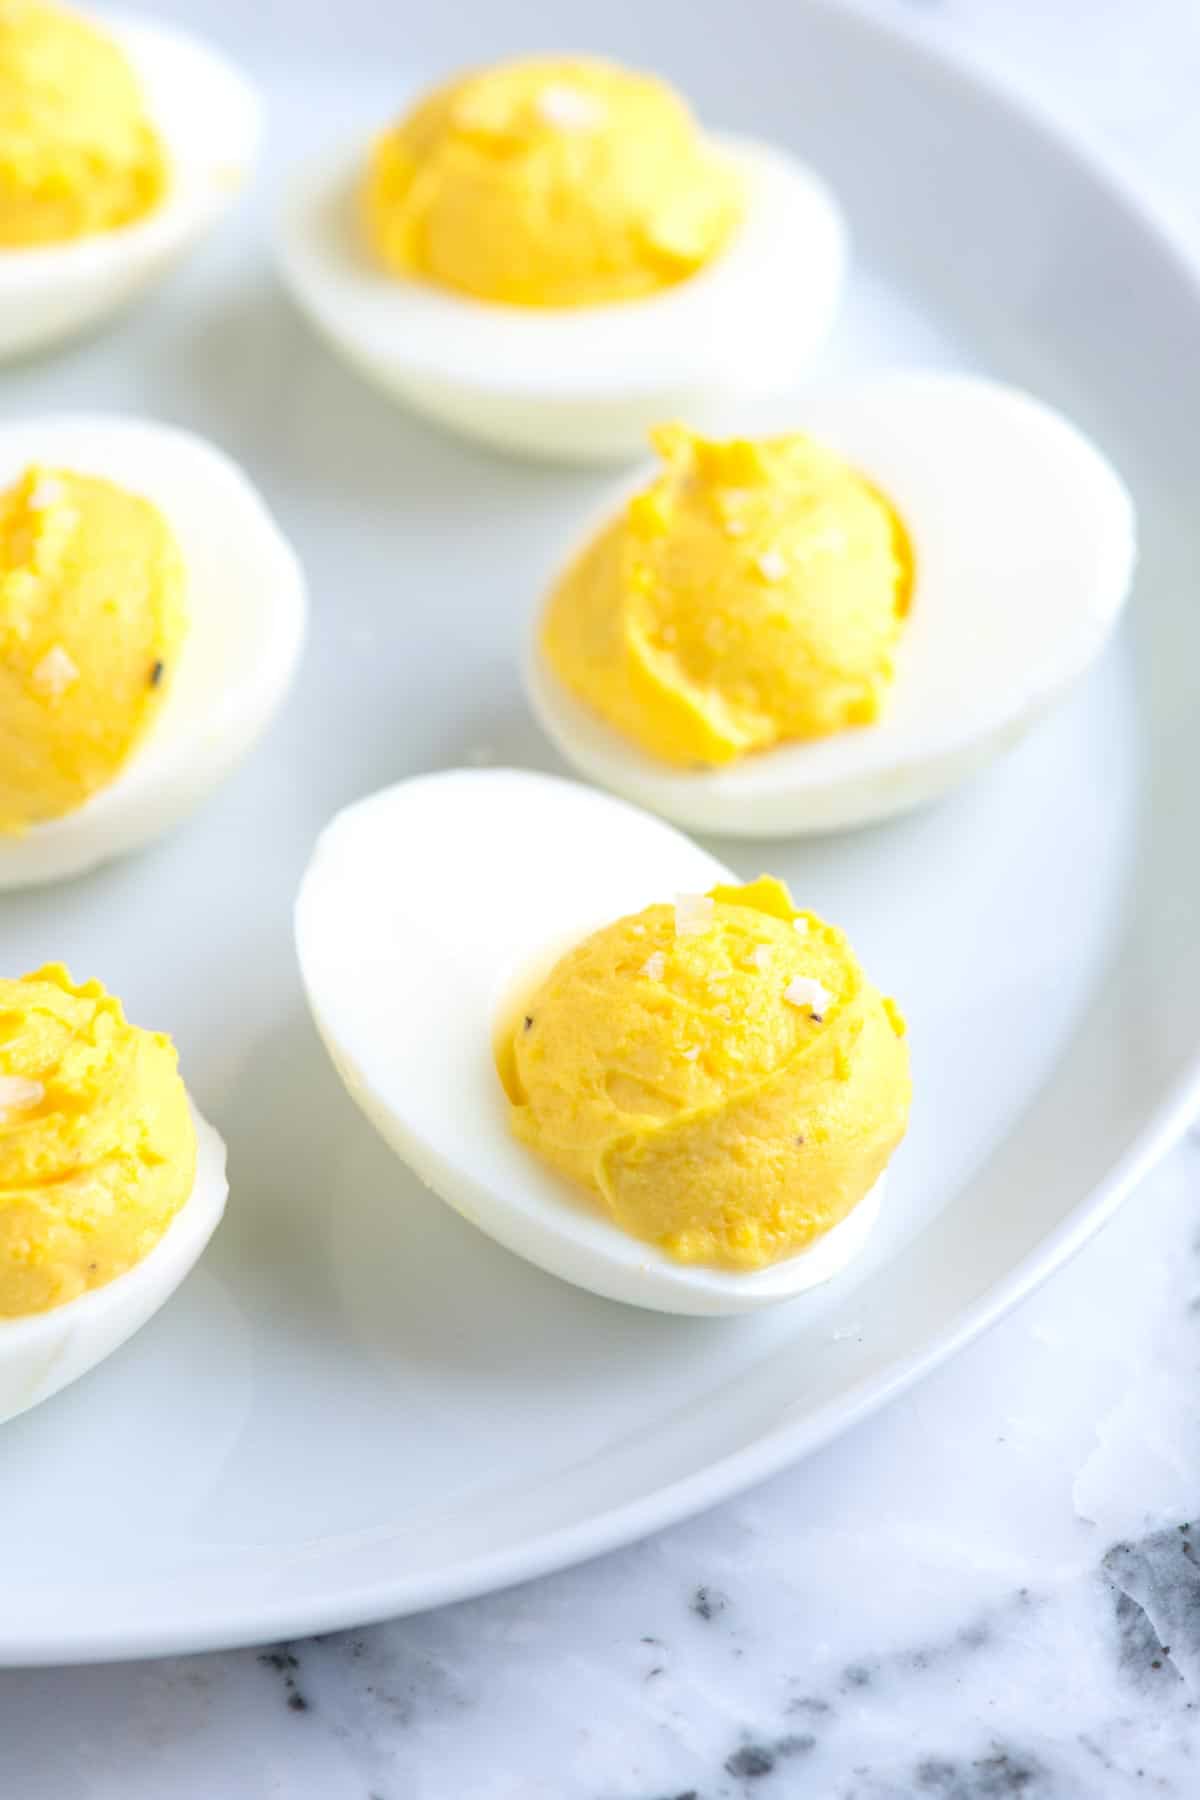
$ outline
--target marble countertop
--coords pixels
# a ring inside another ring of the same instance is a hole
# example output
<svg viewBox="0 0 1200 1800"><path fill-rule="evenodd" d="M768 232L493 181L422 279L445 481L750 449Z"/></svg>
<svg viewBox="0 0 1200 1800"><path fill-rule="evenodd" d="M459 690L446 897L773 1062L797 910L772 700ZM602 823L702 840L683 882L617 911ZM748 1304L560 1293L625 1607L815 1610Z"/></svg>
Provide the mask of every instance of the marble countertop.
<svg viewBox="0 0 1200 1800"><path fill-rule="evenodd" d="M0 1796L8 1800L734 1800L744 1796L813 1796L820 1800L1080 1800L1137 1793L1183 1800L1200 1793L1200 1238L1200 1141L1193 1139L1129 1202L1111 1229L1021 1311L897 1404L809 1462L715 1512L618 1555L518 1590L386 1626L248 1652L118 1667L0 1673ZM1147 181L1196 215L1200 161L1200 18L1185 0L870 0L1003 63L1090 125Z"/></svg>

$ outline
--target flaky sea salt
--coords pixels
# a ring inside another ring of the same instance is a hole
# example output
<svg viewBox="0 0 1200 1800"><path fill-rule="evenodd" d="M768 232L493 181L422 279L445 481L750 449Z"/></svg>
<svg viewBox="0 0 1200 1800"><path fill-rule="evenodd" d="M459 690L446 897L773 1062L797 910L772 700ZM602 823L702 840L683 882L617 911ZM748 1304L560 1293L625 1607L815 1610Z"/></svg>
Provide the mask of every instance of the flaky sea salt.
<svg viewBox="0 0 1200 1800"><path fill-rule="evenodd" d="M551 84L541 90L536 101L538 113L547 124L563 131L596 129L603 121L606 110L601 102L578 89L562 84Z"/></svg>
<svg viewBox="0 0 1200 1800"><path fill-rule="evenodd" d="M58 503L64 498L65 490L63 483L52 477L42 477L36 482L29 495L28 503L31 509L36 510L46 509Z"/></svg>
<svg viewBox="0 0 1200 1800"><path fill-rule="evenodd" d="M662 981L665 971L665 956L663 952L657 950L646 960L642 971L651 981Z"/></svg>
<svg viewBox="0 0 1200 1800"><path fill-rule="evenodd" d="M769 946L763 944L756 947L753 954L753 959L756 966L760 971L765 971L771 964L771 952Z"/></svg>
<svg viewBox="0 0 1200 1800"><path fill-rule="evenodd" d="M676 936L683 937L702 934L712 922L716 902L709 896L694 894L678 894L674 906Z"/></svg>
<svg viewBox="0 0 1200 1800"><path fill-rule="evenodd" d="M807 933L808 928L808 920L803 917L795 917L792 922L794 930L801 934Z"/></svg>
<svg viewBox="0 0 1200 1800"><path fill-rule="evenodd" d="M756 567L765 580L772 582L780 581L786 575L788 568L787 560L778 550L768 550L761 553L756 559Z"/></svg>
<svg viewBox="0 0 1200 1800"><path fill-rule="evenodd" d="M844 553L849 541L846 532L838 527L829 527L821 531L814 533L803 541L799 554L806 561L822 553L838 555Z"/></svg>
<svg viewBox="0 0 1200 1800"><path fill-rule="evenodd" d="M70 655L61 645L56 645L47 652L33 669L31 677L35 689L40 693L53 698L59 697L78 681L80 672Z"/></svg>
<svg viewBox="0 0 1200 1800"><path fill-rule="evenodd" d="M41 1082L23 1077L0 1076L0 1123L5 1123L12 1112L27 1109L39 1103L44 1096L45 1090Z"/></svg>
<svg viewBox="0 0 1200 1800"><path fill-rule="evenodd" d="M784 1000L795 1007L810 1007L814 1018L822 1018L833 997L820 981L814 978L798 976L791 981L784 992Z"/></svg>

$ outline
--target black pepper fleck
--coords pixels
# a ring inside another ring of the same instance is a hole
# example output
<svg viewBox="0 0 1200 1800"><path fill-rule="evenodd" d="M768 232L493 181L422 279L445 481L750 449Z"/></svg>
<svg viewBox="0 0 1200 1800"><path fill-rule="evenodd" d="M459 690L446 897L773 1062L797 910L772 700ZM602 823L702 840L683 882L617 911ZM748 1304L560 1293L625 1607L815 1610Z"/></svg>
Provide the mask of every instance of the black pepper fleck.
<svg viewBox="0 0 1200 1800"><path fill-rule="evenodd" d="M149 685L156 688L161 682L165 672L165 662L159 658L152 666L149 679Z"/></svg>
<svg viewBox="0 0 1200 1800"><path fill-rule="evenodd" d="M523 1030L527 1032L533 1027L534 1019L532 1015L524 1015Z"/></svg>

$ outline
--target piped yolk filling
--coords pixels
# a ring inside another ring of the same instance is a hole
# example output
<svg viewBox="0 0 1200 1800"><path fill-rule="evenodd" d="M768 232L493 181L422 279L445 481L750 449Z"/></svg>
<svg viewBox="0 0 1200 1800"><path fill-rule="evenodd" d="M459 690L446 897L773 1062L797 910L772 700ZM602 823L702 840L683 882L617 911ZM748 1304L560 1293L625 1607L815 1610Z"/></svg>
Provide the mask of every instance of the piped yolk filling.
<svg viewBox="0 0 1200 1800"><path fill-rule="evenodd" d="M186 630L184 566L168 522L151 502L94 476L38 465L0 495L0 832L16 833L71 812L114 779L152 726L172 684Z"/></svg>
<svg viewBox="0 0 1200 1800"><path fill-rule="evenodd" d="M849 1214L875 1183L906 1129L910 1083L904 1023L897 1009L866 980L841 932L795 907L784 884L767 877L647 909L599 930L565 955L525 1003L497 1058L514 1132L538 1157L601 1205L614 1224L682 1262L746 1272L807 1249Z"/></svg>
<svg viewBox="0 0 1200 1800"><path fill-rule="evenodd" d="M129 225L159 205L169 182L165 146L148 117L135 72L117 44L93 24L63 7L40 0L6 0L0 8L0 248L16 249L69 241Z"/></svg>
<svg viewBox="0 0 1200 1800"><path fill-rule="evenodd" d="M564 687L621 735L658 760L685 768L717 766L788 741L817 739L876 721L886 704L913 585L913 554L905 527L886 497L833 452L804 436L712 443L673 425L654 433L664 469L569 565L550 597L541 625L541 654Z"/></svg>
<svg viewBox="0 0 1200 1800"><path fill-rule="evenodd" d="M197 1141L189 1105L169 1038L129 1025L119 1002L97 982L74 984L64 967L53 965L18 980L0 980L0 1320L35 1314L66 1304L133 1268L152 1249L193 1191Z"/></svg>
<svg viewBox="0 0 1200 1800"><path fill-rule="evenodd" d="M661 81L597 59L547 57L506 64L458 77L428 95L375 145L360 194L362 222L371 256L394 274L419 277L478 300L534 308L570 308L639 299L671 287L719 257L742 216L744 197L731 167L706 144L684 102Z"/></svg>

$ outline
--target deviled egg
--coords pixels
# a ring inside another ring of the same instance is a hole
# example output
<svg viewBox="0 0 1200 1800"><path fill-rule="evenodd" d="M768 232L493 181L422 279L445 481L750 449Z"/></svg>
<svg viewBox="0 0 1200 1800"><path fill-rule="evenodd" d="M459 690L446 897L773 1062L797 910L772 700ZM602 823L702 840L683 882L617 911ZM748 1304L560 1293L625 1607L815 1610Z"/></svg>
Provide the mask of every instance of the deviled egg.
<svg viewBox="0 0 1200 1800"><path fill-rule="evenodd" d="M598 792L544 776L506 771L454 771L407 781L348 808L323 833L299 893L296 916L298 956L317 1027L350 1093L390 1144L452 1208L507 1247L554 1274L601 1295L669 1313L735 1314L791 1297L837 1273L863 1245L876 1217L885 1168L906 1127L910 1088L904 1021L864 975L842 933L794 906L785 886L767 877L745 885L713 858L663 823Z"/></svg>
<svg viewBox="0 0 1200 1800"><path fill-rule="evenodd" d="M676 93L657 79L594 58L541 57L462 74L426 95L368 150L359 142L298 172L280 229L283 272L297 300L325 336L365 373L430 417L503 448L568 459L624 459L637 455L653 422L676 411L701 419L734 397L787 384L807 362L831 323L845 268L844 232L837 206L818 177L785 152L738 139L704 135Z"/></svg>
<svg viewBox="0 0 1200 1800"><path fill-rule="evenodd" d="M69 876L137 847L173 824L241 759L270 720L288 688L303 640L306 606L303 577L296 558L243 474L217 449L174 428L116 417L59 417L0 426L0 890Z"/></svg>
<svg viewBox="0 0 1200 1800"><path fill-rule="evenodd" d="M225 59L181 31L133 18L94 18L50 0L8 0L0 9L0 357L39 348L99 320L142 290L193 243L229 205L253 164L259 131L260 106L252 87Z"/></svg>
<svg viewBox="0 0 1200 1800"><path fill-rule="evenodd" d="M1129 590L1135 558L1135 512L1124 484L1099 451L1066 420L1027 395L981 379L912 373L811 392L802 405L805 435L709 442L678 426L655 434L663 466L620 502L559 570L530 637L525 666L527 693L541 723L566 759L587 776L689 828L746 837L825 831L864 824L931 800L1023 735L1081 676L1109 639Z"/></svg>
<svg viewBox="0 0 1200 1800"><path fill-rule="evenodd" d="M224 1144L191 1105L168 1037L130 1025L120 1004L98 981L76 984L62 966L52 965L17 980L0 980L0 1423L22 1412L78 1378L118 1348L160 1308L197 1261L222 1215L227 1195Z"/></svg>

